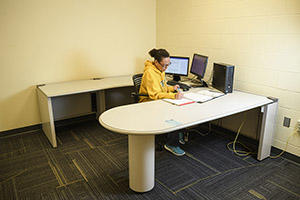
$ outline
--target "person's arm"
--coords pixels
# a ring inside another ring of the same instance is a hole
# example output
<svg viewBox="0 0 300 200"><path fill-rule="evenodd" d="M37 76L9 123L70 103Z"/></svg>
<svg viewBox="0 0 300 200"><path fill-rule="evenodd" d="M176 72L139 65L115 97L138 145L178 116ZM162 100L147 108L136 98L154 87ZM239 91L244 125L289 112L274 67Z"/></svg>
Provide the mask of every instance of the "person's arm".
<svg viewBox="0 0 300 200"><path fill-rule="evenodd" d="M175 90L174 91L174 86L168 86L167 89L168 87L168 92L174 92Z"/></svg>
<svg viewBox="0 0 300 200"><path fill-rule="evenodd" d="M175 99L175 95L177 94L170 92L161 92L160 86L160 82L159 81L155 81L155 78L151 73L147 72L146 71L143 78L145 78L146 87L149 97L150 98L154 100L167 98L171 99Z"/></svg>

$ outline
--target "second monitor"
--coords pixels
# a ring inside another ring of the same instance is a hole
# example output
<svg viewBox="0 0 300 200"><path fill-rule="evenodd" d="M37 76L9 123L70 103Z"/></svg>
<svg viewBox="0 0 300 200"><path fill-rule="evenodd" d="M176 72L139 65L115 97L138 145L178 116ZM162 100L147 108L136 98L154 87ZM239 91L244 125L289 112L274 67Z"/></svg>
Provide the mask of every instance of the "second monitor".
<svg viewBox="0 0 300 200"><path fill-rule="evenodd" d="M207 87L207 85L203 79L205 74L206 69L208 60L208 57L206 56L201 55L197 54L194 54L190 71L193 74L197 76L197 82L202 84L202 85Z"/></svg>

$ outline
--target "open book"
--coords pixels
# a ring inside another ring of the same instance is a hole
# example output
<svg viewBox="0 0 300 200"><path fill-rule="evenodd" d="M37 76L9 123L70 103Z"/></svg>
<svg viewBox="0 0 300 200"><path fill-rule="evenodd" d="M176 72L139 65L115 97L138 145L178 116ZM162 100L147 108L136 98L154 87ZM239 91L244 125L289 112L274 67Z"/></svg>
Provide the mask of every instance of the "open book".
<svg viewBox="0 0 300 200"><path fill-rule="evenodd" d="M200 90L202 91L194 92L185 93L183 98L179 100L171 99L163 99L164 101L177 105L184 105L192 103L198 102L202 103L213 99L224 95L224 93L217 92L209 90Z"/></svg>

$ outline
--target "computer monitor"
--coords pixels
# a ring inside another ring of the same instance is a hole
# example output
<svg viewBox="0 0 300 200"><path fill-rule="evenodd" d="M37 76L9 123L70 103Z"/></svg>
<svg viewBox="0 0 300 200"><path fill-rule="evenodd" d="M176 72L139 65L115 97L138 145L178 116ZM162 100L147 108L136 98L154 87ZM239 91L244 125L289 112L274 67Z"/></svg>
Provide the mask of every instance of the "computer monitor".
<svg viewBox="0 0 300 200"><path fill-rule="evenodd" d="M208 57L206 56L200 55L198 54L194 54L190 71L192 74L196 75L199 80L202 81L200 80L204 77L207 65L208 59Z"/></svg>
<svg viewBox="0 0 300 200"><path fill-rule="evenodd" d="M173 75L173 80L176 81L180 81L180 76L186 76L188 75L189 57L188 57L170 56L170 64L165 72L166 74L170 74Z"/></svg>

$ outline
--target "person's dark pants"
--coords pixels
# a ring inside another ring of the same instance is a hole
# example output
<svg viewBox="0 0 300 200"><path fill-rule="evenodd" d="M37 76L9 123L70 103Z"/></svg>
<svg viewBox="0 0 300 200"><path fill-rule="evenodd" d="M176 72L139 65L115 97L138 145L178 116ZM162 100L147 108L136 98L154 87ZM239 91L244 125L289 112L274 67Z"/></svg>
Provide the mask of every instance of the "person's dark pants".
<svg viewBox="0 0 300 200"><path fill-rule="evenodd" d="M179 135L180 131L173 131L175 132L171 132L167 134L167 138L166 145L171 146L179 146Z"/></svg>
<svg viewBox="0 0 300 200"><path fill-rule="evenodd" d="M157 145L156 149L158 150L162 150L164 148L162 148L164 144L167 144L169 146L179 146L179 135L180 131L173 131L175 132L171 132L166 134L156 135L156 145Z"/></svg>

